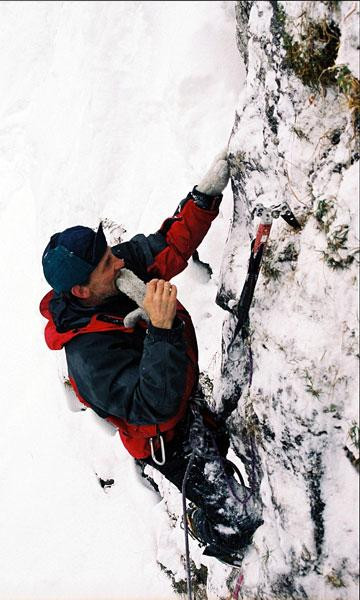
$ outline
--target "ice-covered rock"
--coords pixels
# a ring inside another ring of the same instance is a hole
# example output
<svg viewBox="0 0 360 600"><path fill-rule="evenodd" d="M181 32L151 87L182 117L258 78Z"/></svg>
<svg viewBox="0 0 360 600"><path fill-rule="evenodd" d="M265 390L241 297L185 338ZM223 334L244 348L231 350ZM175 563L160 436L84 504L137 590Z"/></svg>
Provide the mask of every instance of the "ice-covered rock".
<svg viewBox="0 0 360 600"><path fill-rule="evenodd" d="M357 139L359 125L358 36L359 3L349 2L241 2L237 2L237 33L239 50L246 64L247 80L237 111L229 148L234 198L234 214L224 257L218 303L234 312L241 291L250 245L257 226L250 213L257 202L268 206L287 200L303 226L296 232L280 219L274 222L250 316L251 330L247 345L236 340L228 353L227 348L236 324L236 318L230 311L224 322L222 368L215 386L219 405L238 404L230 419L233 448L247 466L248 476L263 506L264 525L258 529L242 566L243 581L237 591L239 599L299 599L324 600L357 598L358 546L358 455L359 451L357 309L359 149Z"/></svg>
<svg viewBox="0 0 360 600"><path fill-rule="evenodd" d="M358 246L359 112L358 36L359 2L311 2L241 1L236 4L237 45L248 75L239 102L229 146L234 206L232 222L223 258L217 301L226 311L223 328L222 361L208 379L218 409L233 410L229 419L233 450L246 467L248 481L262 505L264 523L256 532L239 571L200 555L195 542L190 545L196 567L207 566L207 579L202 578L197 593L201 598L247 600L356 600L358 593L358 475L359 457L358 372L358 313L357 300ZM267 206L287 201L301 224L301 230L294 230L281 219L274 221L250 313L250 336L243 342L239 335L230 346L237 320L236 308L245 278L250 247L258 223L250 216L257 202ZM162 481L162 495L177 525L169 539L176 540L181 510L173 505L174 490Z"/></svg>

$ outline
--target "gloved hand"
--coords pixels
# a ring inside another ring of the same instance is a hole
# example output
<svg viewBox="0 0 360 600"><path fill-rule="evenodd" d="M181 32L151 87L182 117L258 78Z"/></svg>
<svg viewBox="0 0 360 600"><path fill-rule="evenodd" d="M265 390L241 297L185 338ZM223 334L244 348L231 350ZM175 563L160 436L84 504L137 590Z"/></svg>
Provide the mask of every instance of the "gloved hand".
<svg viewBox="0 0 360 600"><path fill-rule="evenodd" d="M229 180L229 168L227 160L227 149L224 149L221 153L216 156L210 168L202 180L195 188L200 192L212 196L216 196L222 193L226 186Z"/></svg>
<svg viewBox="0 0 360 600"><path fill-rule="evenodd" d="M118 290L126 295L133 300L140 307L127 314L124 320L124 327L134 327L137 321L141 319L149 323L149 318L143 307L143 302L146 291L146 284L136 276L133 272L126 268L122 268L119 275L116 280L115 284Z"/></svg>

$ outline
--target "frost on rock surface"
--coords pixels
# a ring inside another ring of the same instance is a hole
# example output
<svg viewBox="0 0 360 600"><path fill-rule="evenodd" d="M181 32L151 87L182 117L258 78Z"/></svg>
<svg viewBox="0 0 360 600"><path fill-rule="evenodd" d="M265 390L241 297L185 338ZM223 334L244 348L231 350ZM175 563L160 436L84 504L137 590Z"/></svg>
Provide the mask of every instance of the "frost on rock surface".
<svg viewBox="0 0 360 600"><path fill-rule="evenodd" d="M358 379L357 310L359 130L358 32L359 4L352 2L237 2L237 44L246 64L247 78L230 141L234 210L232 225L223 262L218 302L231 309L239 299L249 248L256 224L249 218L256 202L267 206L287 200L303 227L296 233L280 219L274 223L250 315L253 364L250 387L249 349L235 342L229 354L226 349L237 321L230 313L224 324L222 372L216 387L223 406L239 401L231 419L233 449L246 463L249 477L263 505L264 525L255 533L254 542L243 562L244 581L238 598L268 598L355 599L357 595L358 547L357 501L358 475Z"/></svg>
<svg viewBox="0 0 360 600"><path fill-rule="evenodd" d="M358 382L358 319L357 296L358 245L359 108L358 35L359 3L350 2L270 2L237 2L237 42L248 74L237 110L229 147L234 198L234 213L223 259L221 279L217 301L227 312L224 322L222 360L214 387L217 406L235 408L230 418L233 450L246 466L248 479L262 504L264 525L258 529L243 561L241 585L235 571L201 557L192 545L197 566L208 565L207 589L201 597L224 598L235 591L239 599L354 599L358 597L358 453L359 449ZM250 219L253 206L261 202L266 206L287 201L303 227L296 232L280 219L274 222L250 314L252 366L249 344L244 347L238 338L228 352L228 346L237 322L232 312L240 296L256 224Z"/></svg>

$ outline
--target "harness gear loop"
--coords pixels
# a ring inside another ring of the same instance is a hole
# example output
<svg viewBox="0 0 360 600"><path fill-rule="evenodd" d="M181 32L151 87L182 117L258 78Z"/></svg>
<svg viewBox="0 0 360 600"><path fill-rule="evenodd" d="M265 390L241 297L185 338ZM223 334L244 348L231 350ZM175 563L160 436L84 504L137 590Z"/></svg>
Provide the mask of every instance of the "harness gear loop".
<svg viewBox="0 0 360 600"><path fill-rule="evenodd" d="M154 437L152 437L149 439L151 454L152 459L157 465L162 466L165 464L166 460L165 446L163 436L159 433L158 432L157 439L159 440L160 444L161 457L159 461L156 457L153 441Z"/></svg>

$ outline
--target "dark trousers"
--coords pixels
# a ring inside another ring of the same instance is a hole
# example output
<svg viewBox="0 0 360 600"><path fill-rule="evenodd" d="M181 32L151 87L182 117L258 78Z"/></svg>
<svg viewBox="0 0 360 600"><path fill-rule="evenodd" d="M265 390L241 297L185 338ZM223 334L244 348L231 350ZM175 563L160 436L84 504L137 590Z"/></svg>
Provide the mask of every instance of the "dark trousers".
<svg viewBox="0 0 360 600"><path fill-rule="evenodd" d="M239 483L235 478L232 470L225 460L229 445L228 435L225 427L221 427L213 431L209 427L201 426L202 432L194 431L194 417L190 412L186 421L179 429L176 439L166 446L166 463L162 466L158 465L150 458L139 462L150 465L159 471L181 491L185 473L189 461L192 456L192 463L188 476L186 486L186 498L201 509L195 514L194 519L197 532L206 545L231 551L236 550L248 544L252 534L261 522L259 518L260 511L256 506L249 489Z"/></svg>

